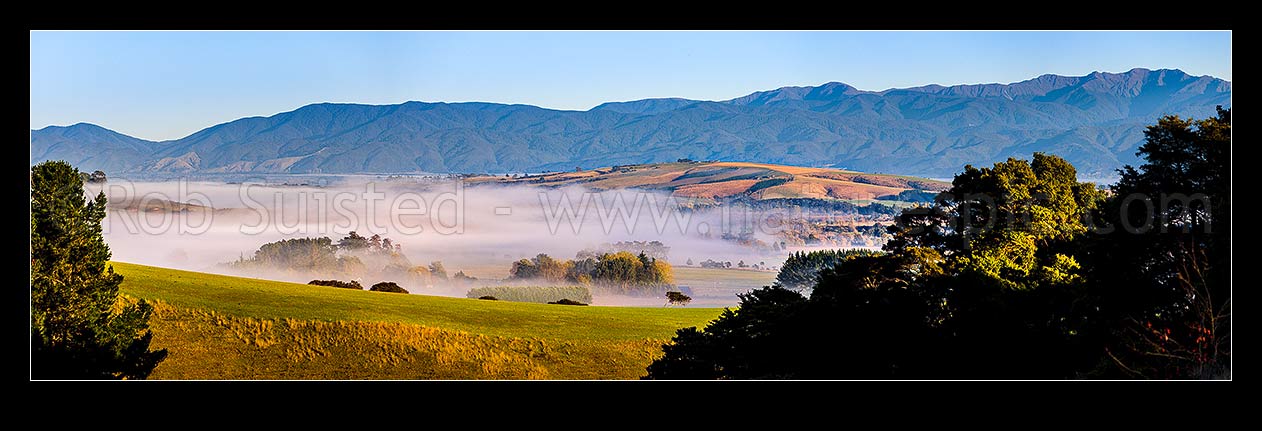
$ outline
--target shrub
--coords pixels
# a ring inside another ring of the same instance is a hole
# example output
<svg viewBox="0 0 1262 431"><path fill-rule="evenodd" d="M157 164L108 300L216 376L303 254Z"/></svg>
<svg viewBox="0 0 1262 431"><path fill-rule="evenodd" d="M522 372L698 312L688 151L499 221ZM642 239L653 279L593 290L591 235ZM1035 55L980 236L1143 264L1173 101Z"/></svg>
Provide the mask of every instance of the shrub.
<svg viewBox="0 0 1262 431"><path fill-rule="evenodd" d="M337 280L312 280L307 284L312 285L327 286L341 288L361 290L363 289L362 285L357 281L344 282Z"/></svg>
<svg viewBox="0 0 1262 431"><path fill-rule="evenodd" d="M589 305L584 303L563 298L557 301L552 302L548 302L548 304L561 305L573 305L584 306Z"/></svg>
<svg viewBox="0 0 1262 431"><path fill-rule="evenodd" d="M480 298L486 296L491 296L499 300L518 302L549 303L565 299L588 303L592 300L591 291L587 287L581 286L492 286L471 289L466 296L470 298Z"/></svg>
<svg viewBox="0 0 1262 431"><path fill-rule="evenodd" d="M668 300L668 304L680 305L683 306L688 304L692 299L691 297L681 292L674 291L666 292L666 297Z"/></svg>
<svg viewBox="0 0 1262 431"><path fill-rule="evenodd" d="M495 300L499 300L495 297L490 295L485 295L477 298L477 299L482 300L490 300L494 301Z"/></svg>
<svg viewBox="0 0 1262 431"><path fill-rule="evenodd" d="M373 285L369 290L372 291L382 292L397 293L403 293L405 294L410 292L399 286L394 282L381 282Z"/></svg>

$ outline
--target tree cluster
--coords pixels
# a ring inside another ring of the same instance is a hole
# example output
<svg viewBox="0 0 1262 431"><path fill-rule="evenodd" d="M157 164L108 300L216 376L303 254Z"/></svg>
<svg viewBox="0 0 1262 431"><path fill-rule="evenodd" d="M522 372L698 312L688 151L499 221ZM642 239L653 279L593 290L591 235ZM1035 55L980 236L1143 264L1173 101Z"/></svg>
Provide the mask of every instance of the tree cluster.
<svg viewBox="0 0 1262 431"><path fill-rule="evenodd" d="M818 275L823 271L834 267L851 257L876 255L881 253L875 251L859 249L849 250L819 250L808 252L792 252L781 268L776 279L777 284L787 289L796 290L810 289L815 285Z"/></svg>
<svg viewBox="0 0 1262 431"><path fill-rule="evenodd" d="M670 247L659 241L621 241L614 243L605 243L593 249L585 249L578 252L575 259L580 260L590 258L595 259L600 257L601 255L619 252L626 252L634 254L644 254L651 258L661 260L667 260L669 255Z"/></svg>
<svg viewBox="0 0 1262 431"><path fill-rule="evenodd" d="M383 254L388 255L401 253L402 245L394 242L388 238L384 238L376 234L366 238L354 231L350 231L347 236L338 241L337 248L344 251L353 253L358 252L363 252L375 254Z"/></svg>
<svg viewBox="0 0 1262 431"><path fill-rule="evenodd" d="M616 293L629 294L653 294L665 291L674 282L672 266L663 260L650 257L643 253L637 255L624 251L574 260L557 260L545 254L540 254L531 259L523 259L513 263L510 273L510 280L535 280L556 283L574 283L582 285L588 285Z"/></svg>
<svg viewBox="0 0 1262 431"><path fill-rule="evenodd" d="M1075 168L1059 157L1036 153L1031 161L1010 159L987 168L966 167L931 206L906 210L891 227L884 254L849 254L820 272L809 298L776 284L741 296L740 308L726 311L703 330L682 328L660 358L648 367L649 378L1230 378L1230 110L1220 110L1217 117L1196 121L1167 116L1145 131L1147 140L1137 153L1147 161L1138 168L1126 167L1109 194L1077 179Z"/></svg>
<svg viewBox="0 0 1262 431"><path fill-rule="evenodd" d="M456 282L461 285L471 285L476 279L459 273L457 279L449 279L442 262L436 261L428 265L415 265L401 252L402 246L390 239L375 235L365 237L353 231L336 242L327 237L286 239L262 245L250 258L241 258L226 265L244 271L280 271L288 273L353 278L374 277L393 280L412 286L431 286L436 283Z"/></svg>
<svg viewBox="0 0 1262 431"><path fill-rule="evenodd" d="M89 174L90 173L85 172L80 172L79 175L80 178L83 183L104 183L108 180L106 175L103 171L97 170Z"/></svg>

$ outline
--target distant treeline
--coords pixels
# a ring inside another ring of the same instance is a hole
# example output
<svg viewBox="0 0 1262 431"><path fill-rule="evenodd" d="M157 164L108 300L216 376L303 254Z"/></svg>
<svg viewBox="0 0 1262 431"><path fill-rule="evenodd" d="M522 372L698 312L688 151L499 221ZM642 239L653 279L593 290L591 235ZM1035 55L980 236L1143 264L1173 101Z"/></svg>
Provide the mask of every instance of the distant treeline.
<svg viewBox="0 0 1262 431"><path fill-rule="evenodd" d="M762 270L771 269L766 263L761 261L753 264L747 264L744 260L739 260L735 265L730 261L717 261L710 259L700 262L696 265L703 268L720 269L728 269L732 268ZM694 265L692 259L688 259L686 264L690 266Z"/></svg>
<svg viewBox="0 0 1262 431"><path fill-rule="evenodd" d="M670 248L661 242L656 241L622 241L614 243L605 243L593 249L585 249L578 252L575 259L598 258L602 255L620 252L626 252L634 254L638 254L642 253L653 259L664 260L668 260Z"/></svg>
<svg viewBox="0 0 1262 431"><path fill-rule="evenodd" d="M107 181L107 177L105 173L101 170L97 170L89 174L90 173L85 172L79 172L80 178L84 183L103 183Z"/></svg>
<svg viewBox="0 0 1262 431"><path fill-rule="evenodd" d="M879 197L876 199L880 200L913 202L916 203L932 203L939 192L926 190L906 190L896 195Z"/></svg>

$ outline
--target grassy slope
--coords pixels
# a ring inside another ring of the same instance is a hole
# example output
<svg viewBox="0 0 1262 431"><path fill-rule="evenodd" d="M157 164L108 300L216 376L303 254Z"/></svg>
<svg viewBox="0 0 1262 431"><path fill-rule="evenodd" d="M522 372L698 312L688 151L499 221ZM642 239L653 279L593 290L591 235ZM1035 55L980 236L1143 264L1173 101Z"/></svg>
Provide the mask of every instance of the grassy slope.
<svg viewBox="0 0 1262 431"><path fill-rule="evenodd" d="M674 258L674 275L676 284L692 287L711 287L742 291L753 289L771 284L777 275L777 271L760 271L733 269L718 269L684 266L683 261L690 256L682 255ZM481 278L494 279L502 279L509 276L509 262L476 265L462 264L459 268L468 274ZM861 225L872 225L872 221L857 223ZM699 258L693 260L705 260Z"/></svg>
<svg viewBox="0 0 1262 431"><path fill-rule="evenodd" d="M680 327L701 326L718 315L718 309L680 308L580 307L516 303L357 291L182 271L115 262L115 269L125 276L123 292L129 296L160 301L153 322L156 348L170 348L171 356L153 374L158 378L636 378L660 351L659 347Z"/></svg>
<svg viewBox="0 0 1262 431"><path fill-rule="evenodd" d="M773 271L760 271L736 269L723 269L674 266L675 280L678 285L689 286L695 293L712 295L727 294L735 292L744 292L772 284L777 274Z"/></svg>

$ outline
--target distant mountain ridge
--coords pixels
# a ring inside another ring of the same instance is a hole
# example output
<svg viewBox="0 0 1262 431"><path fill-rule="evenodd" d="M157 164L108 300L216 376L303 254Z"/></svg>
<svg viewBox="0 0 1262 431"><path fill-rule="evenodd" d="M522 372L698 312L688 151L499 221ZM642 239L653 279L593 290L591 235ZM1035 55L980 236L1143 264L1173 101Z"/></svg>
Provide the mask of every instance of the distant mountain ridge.
<svg viewBox="0 0 1262 431"><path fill-rule="evenodd" d="M151 157L159 144L155 142L131 137L90 123L79 123L69 126L50 126L31 132L30 158L32 164L46 160L66 160L83 170L90 172L99 169L117 172L123 167L132 166Z"/></svg>
<svg viewBox="0 0 1262 431"><path fill-rule="evenodd" d="M250 117L212 126L181 139L157 142L138 139L86 123L65 127L51 126L31 132L31 164L52 159L64 159L83 169L123 173L277 173L526 172L624 164L664 162L682 158L833 167L873 172L948 178L966 164L981 165L1042 151L1066 157L1086 176L1107 175L1125 163L1135 164L1143 128L1165 113L1204 118L1213 115L1215 106L1231 107L1231 83L1214 77L1189 75L1178 70L1135 69L1122 73L1097 73L1076 77L1045 75L1016 83L918 87L867 92L836 81L813 87L785 87L724 101L709 101L669 98L604 103L586 111L560 111L525 105L408 102L396 105L315 104L267 117Z"/></svg>

